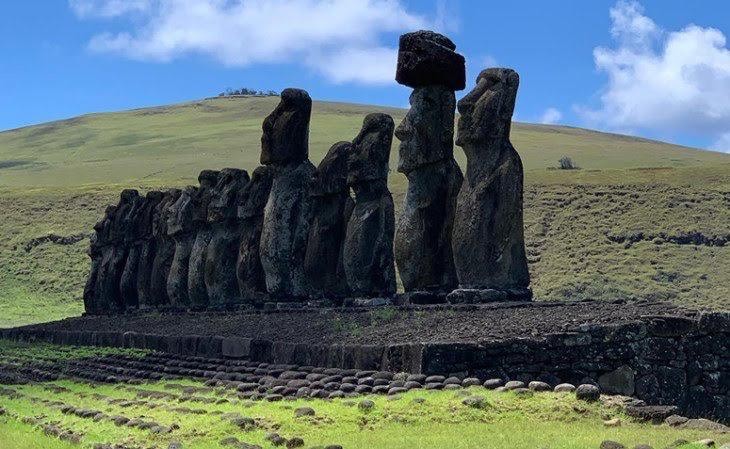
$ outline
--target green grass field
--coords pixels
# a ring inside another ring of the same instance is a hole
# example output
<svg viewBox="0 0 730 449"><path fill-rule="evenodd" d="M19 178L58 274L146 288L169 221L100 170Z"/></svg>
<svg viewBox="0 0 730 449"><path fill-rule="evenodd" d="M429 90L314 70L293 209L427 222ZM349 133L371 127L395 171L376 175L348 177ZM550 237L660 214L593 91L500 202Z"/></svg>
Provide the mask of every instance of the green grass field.
<svg viewBox="0 0 730 449"><path fill-rule="evenodd" d="M541 300L639 298L665 299L684 304L728 309L730 305L730 246L679 243L677 238L691 232L703 239L730 238L730 156L641 139L560 126L518 124L514 126L512 139L523 159L526 171L525 213L527 245L535 295ZM25 250L29 240L49 234L68 235L89 232L107 204L116 201L120 189L132 186L143 190L164 186L182 186L194 182L200 169L232 166L253 170L258 164L262 119L276 106L277 98L249 98L216 99L114 113L94 114L0 133L0 311L0 327L55 319L81 313L81 292L89 262L85 254L88 240L66 246L47 243ZM354 138L366 112L385 111L399 121L405 110L315 101L310 132L310 158L317 164L332 143ZM405 177L392 171L389 182L399 209L406 187ZM559 157L570 156L581 170L555 170ZM392 151L391 168L396 166L397 140ZM457 146L456 157L463 165L464 155Z"/></svg>
<svg viewBox="0 0 730 449"><path fill-rule="evenodd" d="M274 447L265 438L268 433L275 432L288 439L299 436L307 448L338 444L348 449L386 448L391 449L445 448L464 449L489 448L532 449L536 448L573 449L598 448L601 442L608 439L620 442L630 448L642 443L660 449L680 439L692 442L707 438L715 439L718 446L730 440L730 436L704 430L685 429L634 422L619 409L599 402L590 404L577 400L573 394L537 393L530 396L495 392L479 386L457 391L436 391L414 390L396 397L374 396L328 400L302 399L277 402L253 401L240 397L236 390L205 387L199 380L183 380L147 382L141 385L111 384L92 384L66 380L7 386L0 393L4 414L0 415L0 449L90 448L97 444L121 444L129 448L154 447L164 449L176 441L185 449L234 448L220 443L229 438L267 448ZM115 351L0 342L0 363L16 363L32 359L55 360L85 357L97 353ZM111 418L116 416L156 423L173 430L164 433L114 423ZM58 439L47 426L78 435L79 441L73 444ZM64 405L97 412L87 417L61 411ZM294 411L302 406L314 409L314 416L296 417ZM480 396L484 402L476 407L461 402L468 396ZM241 426L232 421L236 418L253 418L252 423ZM622 422L619 427L607 427L603 422L615 418ZM372 400L373 407L365 410L358 406L363 399ZM680 447L687 449L702 447L689 444Z"/></svg>

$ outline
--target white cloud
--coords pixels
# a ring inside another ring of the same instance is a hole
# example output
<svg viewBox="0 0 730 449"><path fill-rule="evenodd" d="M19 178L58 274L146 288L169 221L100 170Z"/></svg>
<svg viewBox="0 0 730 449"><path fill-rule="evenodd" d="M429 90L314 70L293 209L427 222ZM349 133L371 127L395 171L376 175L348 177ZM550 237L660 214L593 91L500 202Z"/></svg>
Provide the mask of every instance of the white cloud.
<svg viewBox="0 0 730 449"><path fill-rule="evenodd" d="M691 24L678 31L665 31L644 15L642 6L637 1L619 1L610 11L612 22L611 33L617 44L615 48L598 47L594 51L594 58L597 69L608 74L608 82L601 91L599 107L594 109L583 107L576 108L583 118L593 125L615 129L646 129L662 134L687 133L709 136L719 139L730 131L730 54L725 37L721 31Z"/></svg>
<svg viewBox="0 0 730 449"><path fill-rule="evenodd" d="M152 0L69 0L69 5L75 14L80 18L95 17L110 18L119 16L130 13L148 11L152 5Z"/></svg>
<svg viewBox="0 0 730 449"><path fill-rule="evenodd" d="M720 135L719 139L709 148L718 151L728 153L730 153L730 132Z"/></svg>
<svg viewBox="0 0 730 449"><path fill-rule="evenodd" d="M410 12L397 0L151 0L140 24L132 29L118 33L105 33L94 36L88 45L92 51L120 54L133 59L156 61L169 61L186 54L202 54L210 56L226 65L242 67L258 63L278 63L299 61L335 82L387 83L394 82L396 48L383 46L380 42L384 33L405 32L429 26L426 19ZM98 0L96 7L101 10L118 0ZM86 2L91 0L72 0L72 4L79 1Z"/></svg>
<svg viewBox="0 0 730 449"><path fill-rule="evenodd" d="M538 121L543 124L554 124L558 122L562 119L562 114L557 108L551 107L546 109Z"/></svg>

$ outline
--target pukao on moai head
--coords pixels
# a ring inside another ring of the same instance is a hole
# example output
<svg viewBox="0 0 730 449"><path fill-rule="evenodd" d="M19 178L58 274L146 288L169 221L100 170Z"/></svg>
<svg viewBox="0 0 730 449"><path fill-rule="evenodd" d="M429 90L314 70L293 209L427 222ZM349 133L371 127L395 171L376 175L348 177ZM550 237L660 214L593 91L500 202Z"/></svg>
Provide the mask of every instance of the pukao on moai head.
<svg viewBox="0 0 730 449"><path fill-rule="evenodd" d="M456 143L463 148L467 157L466 176L458 197L453 243L454 256L460 287L449 296L449 300L455 302L478 302L500 300L530 300L529 284L530 280L524 244L523 217L523 169L521 159L509 140L511 124L519 81L519 75L511 69L493 68L482 71L478 77L476 87L457 104L460 115Z"/></svg>
<svg viewBox="0 0 730 449"><path fill-rule="evenodd" d="M313 220L310 229L304 263L311 297L337 298L345 296L349 293L344 273L342 254L347 224L354 205L350 195L347 183L348 167L348 160L352 152L352 143L347 141L334 143L318 166L312 182Z"/></svg>
<svg viewBox="0 0 730 449"><path fill-rule="evenodd" d="M310 185L315 168L308 159L308 140L311 109L311 99L305 91L297 89L286 89L282 92L280 103L264 121L263 127L261 163L270 166L275 173L265 210L260 245L260 255L268 292L274 300L295 301L305 299L307 295L307 284L303 266L311 218Z"/></svg>
<svg viewBox="0 0 730 449"><path fill-rule="evenodd" d="M455 45L445 36L429 31L419 31L401 35L396 76L398 82L414 89L410 97L410 109L394 133L400 141L398 171L405 174L409 182L402 213L395 238L395 255L404 289L412 302L438 302L457 285L451 243L456 198L463 179L461 171L453 158L453 140L455 105L455 90L463 90L465 83L465 62L463 56L455 52Z"/></svg>
<svg viewBox="0 0 730 449"><path fill-rule="evenodd" d="M208 220L212 228L212 236L207 248L205 260L205 283L209 299L209 307L218 308L224 308L241 302L236 275L236 265L240 241L240 236L237 218L237 200L241 192L250 180L248 173L244 170L233 168L226 168L221 170L218 182L212 190L212 194L208 208Z"/></svg>
<svg viewBox="0 0 730 449"><path fill-rule="evenodd" d="M155 208L152 223L152 229L156 247L150 275L150 295L153 302L154 306L165 308L170 306L170 299L167 292L167 282L175 252L175 244L174 240L168 233L167 228L172 206L177 200L181 194L180 189L170 189L163 193L163 197Z"/></svg>
<svg viewBox="0 0 730 449"><path fill-rule="evenodd" d="M155 306L156 302L151 293L151 274L157 247L157 243L153 233L153 222L158 205L164 197L163 193L159 191L148 191L144 198L144 201L139 213L139 219L137 223L138 230L137 230L141 243L140 253L137 274L137 291L139 306L140 309L148 309Z"/></svg>
<svg viewBox="0 0 730 449"><path fill-rule="evenodd" d="M190 252L188 271L188 299L191 309L203 309L208 306L209 300L205 282L205 261L208 245L212 236L212 230L208 220L208 208L213 191L219 180L220 172L215 170L202 170L198 177L199 187L192 198L193 206L193 222L195 226L195 238Z"/></svg>
<svg viewBox="0 0 730 449"><path fill-rule="evenodd" d="M244 303L257 304L262 302L266 291L266 284L259 250L264 214L264 209L268 199L273 179L273 168L269 166L259 166L252 172L250 182L241 190L238 201L238 215L240 238L240 243L236 266L236 272L240 294Z"/></svg>
<svg viewBox="0 0 730 449"><path fill-rule="evenodd" d="M188 292L188 275L190 254L196 236L195 232L194 211L195 207L193 199L197 194L197 187L187 186L181 193L177 200L171 205L167 225L167 232L175 242L175 251L167 281L167 291L171 306L180 309L186 309L190 306Z"/></svg>
<svg viewBox="0 0 730 449"><path fill-rule="evenodd" d="M395 221L392 197L387 187L388 164L394 125L392 118L386 114L374 113L366 116L361 131L352 143L352 151L348 161L348 173L347 182L354 192L354 207L348 222L343 251L343 266L350 291L355 296L367 297L390 296L396 292L395 268L393 258L393 240Z"/></svg>

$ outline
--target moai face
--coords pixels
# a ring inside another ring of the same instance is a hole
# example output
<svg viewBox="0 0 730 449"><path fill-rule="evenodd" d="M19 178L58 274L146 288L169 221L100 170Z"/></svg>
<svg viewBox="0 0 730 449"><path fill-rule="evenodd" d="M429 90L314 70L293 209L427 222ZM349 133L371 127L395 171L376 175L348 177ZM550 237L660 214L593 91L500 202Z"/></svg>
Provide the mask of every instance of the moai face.
<svg viewBox="0 0 730 449"><path fill-rule="evenodd" d="M511 120L515 105L517 91L519 84L519 75L511 69L497 68L491 68L481 72L477 79L477 85L473 90L458 102L458 110L460 114L456 144L463 147L488 142L496 138L508 138L511 125Z"/></svg>
<svg viewBox="0 0 730 449"><path fill-rule="evenodd" d="M152 223L152 232L155 237L163 237L167 235L167 223L170 213L170 208L178 198L182 192L178 189L169 189L168 191L164 192L163 197L155 208Z"/></svg>
<svg viewBox="0 0 730 449"><path fill-rule="evenodd" d="M198 179L200 186L193 198L194 205L193 212L193 220L197 222L207 222L208 208L212 193L212 190L218 182L220 176L220 172L215 170L204 170L199 173Z"/></svg>
<svg viewBox="0 0 730 449"><path fill-rule="evenodd" d="M455 93L444 86L430 86L415 89L410 96L411 107L401 123L395 130L395 135L400 141L398 171L406 174L423 165L453 157L453 136L455 105Z"/></svg>
<svg viewBox="0 0 730 449"><path fill-rule="evenodd" d="M249 177L246 171L232 168L221 169L219 181L212 190L212 194L208 208L208 222L215 222L236 218L237 206L236 201L240 192L249 181Z"/></svg>
<svg viewBox="0 0 730 449"><path fill-rule="evenodd" d="M348 160L348 172L347 183L351 186L359 183L387 179L388 171L388 165L394 126L393 120L389 115L381 113L372 113L365 117L361 131L352 142L352 151Z"/></svg>
<svg viewBox="0 0 730 449"><path fill-rule="evenodd" d="M238 200L238 218L244 219L263 215L265 206L269 196L273 179L274 171L272 167L266 166L259 166L253 172L250 180L240 192Z"/></svg>
<svg viewBox="0 0 730 449"><path fill-rule="evenodd" d="M187 186L182 192L176 201L171 205L167 225L167 231L168 235L176 235L192 231L194 229L193 218L193 212L194 206L193 199L197 193L197 187Z"/></svg>
<svg viewBox="0 0 730 449"><path fill-rule="evenodd" d="M260 162L264 165L283 165L305 161L308 157L308 145L309 129L312 101L307 92L303 90L288 88L281 93L281 101L275 109L263 122L262 149Z"/></svg>
<svg viewBox="0 0 730 449"><path fill-rule="evenodd" d="M335 143L329 150L319 165L315 173L313 183L313 191L315 195L326 195L345 191L348 189L347 184L348 159L351 155L353 146L351 142L344 141Z"/></svg>

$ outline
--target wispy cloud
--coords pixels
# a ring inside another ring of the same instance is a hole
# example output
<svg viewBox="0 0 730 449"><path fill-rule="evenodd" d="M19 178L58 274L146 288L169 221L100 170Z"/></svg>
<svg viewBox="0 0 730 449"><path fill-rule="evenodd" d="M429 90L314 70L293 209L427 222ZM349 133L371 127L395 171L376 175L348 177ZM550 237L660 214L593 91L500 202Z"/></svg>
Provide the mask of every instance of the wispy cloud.
<svg viewBox="0 0 730 449"><path fill-rule="evenodd" d="M402 32L428 27L430 23L426 18L411 12L398 0L135 0L128 4L120 0L71 0L71 6L80 18L117 16L134 13L143 18L134 21L131 29L116 33L105 33L94 36L88 46L92 51L118 54L134 59L165 62L187 54L205 54L226 65L244 67L259 63L281 63L298 61L336 83L392 83L395 75L396 48L381 42L385 33ZM129 7L120 7L121 2Z"/></svg>
<svg viewBox="0 0 730 449"><path fill-rule="evenodd" d="M559 110L553 107L548 107L543 113L539 119L539 122L543 124L553 124L557 123L562 119L563 115Z"/></svg>
<svg viewBox="0 0 730 449"><path fill-rule="evenodd" d="M577 107L577 111L590 125L616 129L642 129L669 134L674 132L701 134L717 139L716 149L724 146L730 133L730 56L725 35L719 30L690 24L678 31L666 31L645 15L642 7L637 1L619 1L610 11L612 23L611 33L616 43L614 48L597 47L594 51L594 60L598 70L608 75L608 82L601 91L600 104L597 108Z"/></svg>

